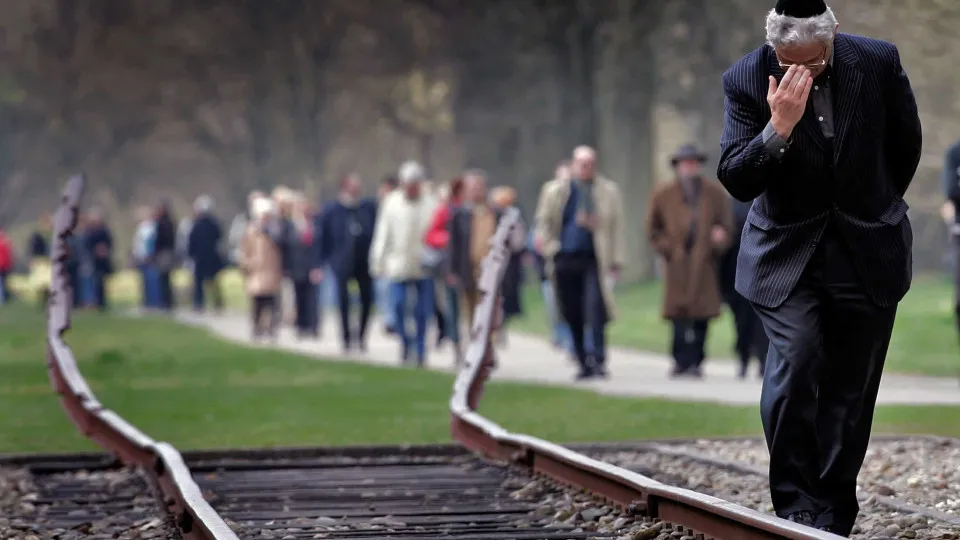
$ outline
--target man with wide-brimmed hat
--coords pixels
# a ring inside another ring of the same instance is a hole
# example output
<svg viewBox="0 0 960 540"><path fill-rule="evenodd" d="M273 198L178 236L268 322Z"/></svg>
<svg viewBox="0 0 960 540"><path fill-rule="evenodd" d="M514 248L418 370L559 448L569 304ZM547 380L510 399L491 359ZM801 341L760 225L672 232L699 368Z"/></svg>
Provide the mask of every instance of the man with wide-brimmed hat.
<svg viewBox="0 0 960 540"><path fill-rule="evenodd" d="M753 303L770 339L761 403L761 414L771 458L769 474L773 506L781 517L843 535L851 533L859 507L856 494L858 472L865 457L880 380L898 303L909 289L912 277L912 233L903 197L919 165L922 136L916 101L895 44L838 32L837 18L822 0L779 0L766 17L766 44L745 56L724 74L725 114L718 178L739 201L754 200L743 235L737 266L736 289Z"/></svg>
<svg viewBox="0 0 960 540"><path fill-rule="evenodd" d="M732 228L732 214L727 196L720 184L703 177L702 168L707 158L694 144L688 144L681 147L670 159L675 175L675 181L663 184L656 189L651 197L648 209L646 227L651 244L663 259L665 266L662 316L673 324L672 352L675 364L671 375L701 377L701 365L705 357L706 339L709 321L720 314L721 306L718 267L719 258L730 245Z"/></svg>

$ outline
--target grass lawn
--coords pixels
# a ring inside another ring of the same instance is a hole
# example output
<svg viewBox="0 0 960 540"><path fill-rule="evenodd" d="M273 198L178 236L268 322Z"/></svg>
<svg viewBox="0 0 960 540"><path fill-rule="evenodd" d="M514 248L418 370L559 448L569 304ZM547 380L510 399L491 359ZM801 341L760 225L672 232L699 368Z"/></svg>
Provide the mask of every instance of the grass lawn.
<svg viewBox="0 0 960 540"><path fill-rule="evenodd" d="M954 377L960 374L960 349L952 311L953 286L946 278L917 277L907 296L900 305L895 329L886 363L886 371ZM662 288L660 282L635 285L624 285L617 290L619 319L609 328L609 341L611 345L666 354L671 331L668 324L660 318ZM524 332L547 336L549 331L539 290L532 286L525 289L524 304L526 316L511 323L511 327ZM708 355L720 359L734 358L734 337L732 317L726 312L709 327ZM135 272L122 271L109 281L110 296L115 305L135 305L139 297L139 279ZM228 308L247 310L247 299L243 293L241 276L235 269L221 273L220 281ZM191 278L183 271L175 273L175 286L179 290L182 304L188 303ZM23 276L13 276L13 287L23 294Z"/></svg>
<svg viewBox="0 0 960 540"><path fill-rule="evenodd" d="M915 279L910 291L900 305L886 364L887 371L953 377L960 375L960 352L952 308L954 294L952 284L944 279L925 277ZM660 283L621 286L616 295L619 319L609 328L609 343L616 346L664 353L668 351L671 329L661 318L662 287ZM726 310L723 315L711 324L708 337L708 355L719 358L735 358L733 317ZM512 328L541 335L548 335L548 326L541 297L538 290L529 288L524 297L526 317L513 323Z"/></svg>
<svg viewBox="0 0 960 540"><path fill-rule="evenodd" d="M152 436L184 449L224 447L262 447L276 445L323 445L449 442L448 402L453 378L447 374L311 360L291 354L249 349L210 337L205 332L157 319L127 319L80 313L66 340L73 346L83 371L100 400ZM756 407L734 407L602 396L584 391L499 382L488 388L481 411L510 429L560 441L605 441L669 437L759 434L760 426ZM70 426L49 384L44 365L43 321L38 311L10 306L0 309L0 411L0 453L74 451L94 448ZM891 407L880 410L875 426L878 431L960 435L960 407Z"/></svg>

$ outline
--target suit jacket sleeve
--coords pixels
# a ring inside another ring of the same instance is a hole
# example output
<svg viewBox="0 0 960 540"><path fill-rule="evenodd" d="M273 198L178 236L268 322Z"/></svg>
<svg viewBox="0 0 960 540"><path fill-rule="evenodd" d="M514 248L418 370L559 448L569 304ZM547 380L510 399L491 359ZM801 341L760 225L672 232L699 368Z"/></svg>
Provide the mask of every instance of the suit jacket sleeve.
<svg viewBox="0 0 960 540"><path fill-rule="evenodd" d="M720 181L731 195L742 202L750 201L764 192L770 179L775 176L776 170L781 166L780 161L771 154L765 142L763 133L766 123L763 119L763 109L764 105L749 97L741 86L743 74L731 71L724 74L722 81L724 93L724 122L721 139L721 153L717 174Z"/></svg>
<svg viewBox="0 0 960 540"><path fill-rule="evenodd" d="M904 195L910 184L919 164L922 148L922 138L921 127L916 100L906 73L901 64L900 56L896 46L892 46L893 66L893 74L890 91L887 98L887 140L886 149L895 189L900 196Z"/></svg>

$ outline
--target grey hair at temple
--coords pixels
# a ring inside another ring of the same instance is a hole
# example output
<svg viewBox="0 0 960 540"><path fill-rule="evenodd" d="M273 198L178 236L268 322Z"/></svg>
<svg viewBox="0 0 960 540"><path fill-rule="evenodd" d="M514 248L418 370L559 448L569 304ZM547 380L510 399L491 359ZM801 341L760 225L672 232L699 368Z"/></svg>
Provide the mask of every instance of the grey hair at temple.
<svg viewBox="0 0 960 540"><path fill-rule="evenodd" d="M832 10L828 6L826 11L822 14L814 17L800 18L779 14L774 9L769 12L766 19L766 42L773 47L788 46L801 44L820 43L828 44L832 42L837 24L837 20Z"/></svg>

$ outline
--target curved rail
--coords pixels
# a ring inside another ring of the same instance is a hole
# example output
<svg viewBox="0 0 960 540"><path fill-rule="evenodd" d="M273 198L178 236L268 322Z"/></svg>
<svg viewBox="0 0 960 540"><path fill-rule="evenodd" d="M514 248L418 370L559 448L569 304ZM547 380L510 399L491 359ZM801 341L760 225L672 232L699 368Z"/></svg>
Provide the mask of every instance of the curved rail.
<svg viewBox="0 0 960 540"><path fill-rule="evenodd" d="M150 474L163 493L169 511L174 514L178 526L184 538L190 540L239 540L234 533L204 499L178 451L167 443L155 441L99 402L79 371L72 351L63 340L64 333L69 330L72 304L72 290L65 266L68 255L68 243L77 224L78 212L86 178L79 174L68 181L54 219L54 235L52 247L52 260L51 293L47 307L48 372L52 383L69 417L81 432L115 455L124 463L140 467Z"/></svg>
<svg viewBox="0 0 960 540"><path fill-rule="evenodd" d="M511 208L504 216L491 242L491 252L484 261L479 283L482 299L474 314L464 366L458 375L450 403L452 433L455 439L468 448L493 458L524 467L561 483L588 490L607 499L619 507L688 527L707 537L725 540L781 539L798 540L837 540L840 536L806 527L707 495L663 484L643 475L593 459L564 447L532 436L511 433L476 412L485 383L496 364L495 351L490 345L491 330L499 324L498 294L511 252L518 245L519 211Z"/></svg>

